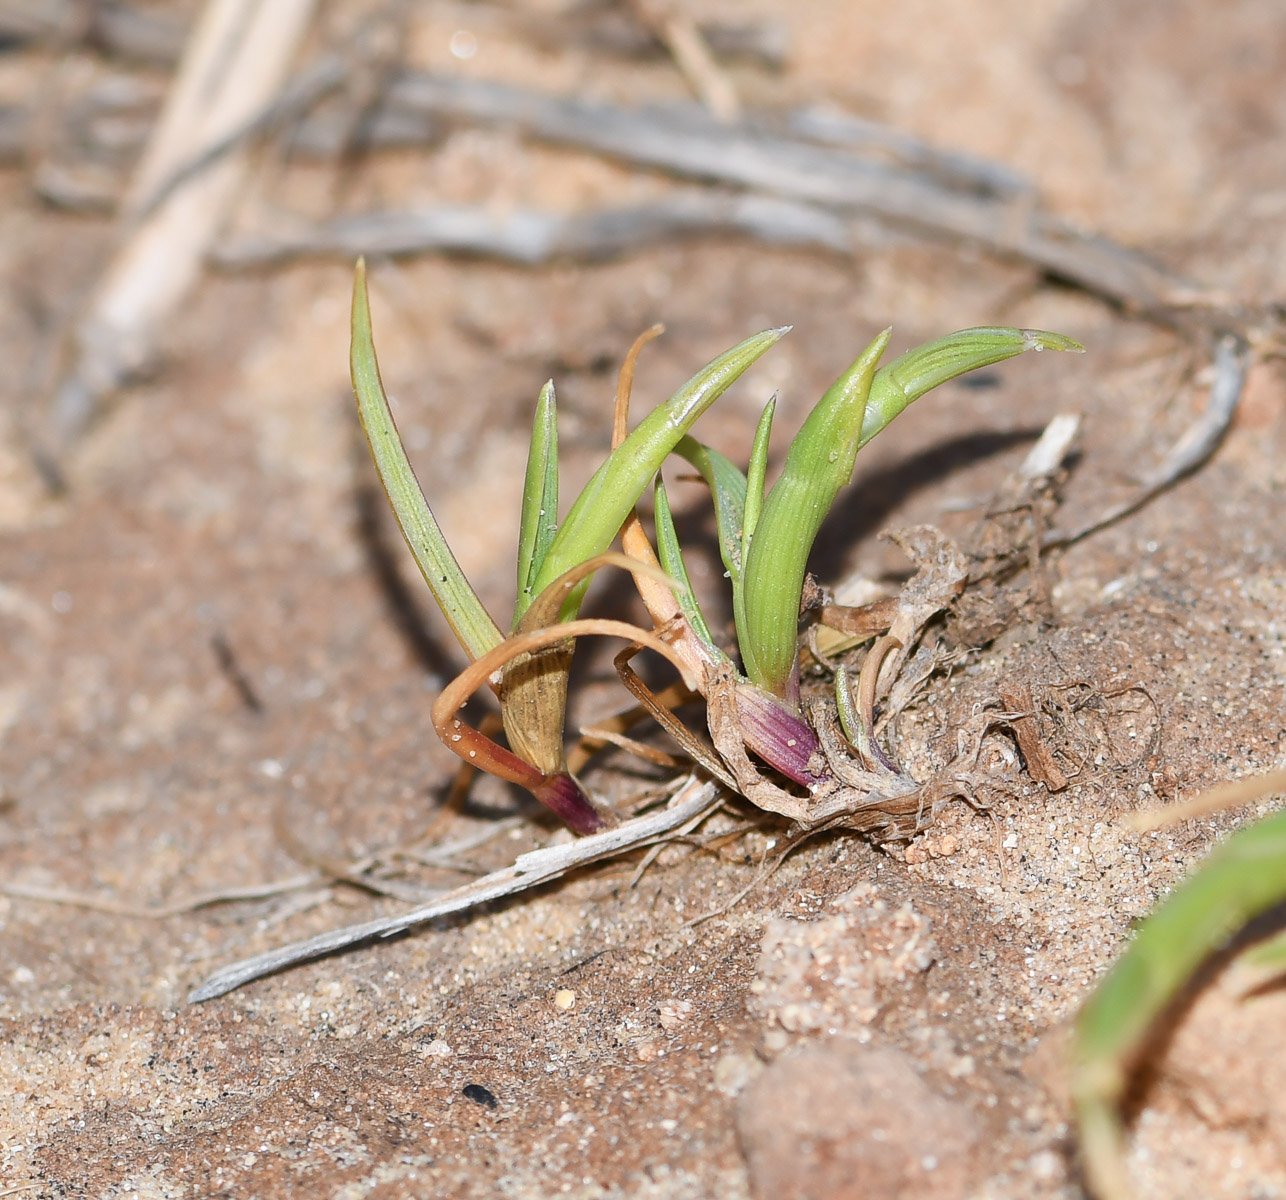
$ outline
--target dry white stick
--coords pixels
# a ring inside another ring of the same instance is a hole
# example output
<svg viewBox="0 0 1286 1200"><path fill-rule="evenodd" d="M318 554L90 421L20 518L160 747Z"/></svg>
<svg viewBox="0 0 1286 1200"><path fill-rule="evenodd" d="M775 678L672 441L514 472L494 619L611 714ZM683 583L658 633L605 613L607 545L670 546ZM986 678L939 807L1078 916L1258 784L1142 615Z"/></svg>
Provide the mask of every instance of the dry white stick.
<svg viewBox="0 0 1286 1200"><path fill-rule="evenodd" d="M1251 358L1249 345L1239 336L1225 333L1216 343L1214 355L1214 378L1204 410L1171 447L1162 462L1141 480L1137 489L1130 497L1109 507L1091 520L1073 530L1051 530L1042 540L1042 549L1070 544L1136 511L1179 479L1194 471L1213 455L1231 425L1240 403Z"/></svg>
<svg viewBox="0 0 1286 1200"><path fill-rule="evenodd" d="M66 889L16 881L0 884L0 895L75 907L127 917L149 919L164 919L214 905L271 897L325 882L327 877L316 872L265 883L209 891L181 900L159 905L141 905Z"/></svg>
<svg viewBox="0 0 1286 1200"><path fill-rule="evenodd" d="M169 192L160 203L153 204L158 190L183 165L228 137L276 96L315 8L316 0L210 0L190 41L160 120L131 187L124 216L138 221L106 269L77 333L76 360L55 399L53 437L60 444L74 438L92 416L99 400L143 367L153 355L162 330L196 279L204 256L223 225L243 181L247 158L244 148L225 155Z"/></svg>
<svg viewBox="0 0 1286 1200"><path fill-rule="evenodd" d="M211 251L214 263L234 269L270 265L304 255L334 255L348 262L358 255L406 255L435 251L492 256L537 265L558 258L597 260L684 236L727 233L746 234L768 244L819 247L845 254L852 252L855 237L845 219L822 208L770 196L712 190L678 189L649 203L567 213L523 208L501 215L465 206L437 205L408 211L357 214L284 233L243 233L222 242Z"/></svg>
<svg viewBox="0 0 1286 1200"><path fill-rule="evenodd" d="M665 45L695 93L717 119L727 122L737 121L741 115L741 106L735 87L716 60L695 20L683 5L669 0L634 0L634 8Z"/></svg>
<svg viewBox="0 0 1286 1200"><path fill-rule="evenodd" d="M690 776L664 810L628 821L607 831L523 854L511 866L451 891L434 902L400 915L341 928L222 968L189 994L189 1003L201 1002L225 994L253 980L301 962L308 961L363 942L394 935L426 922L530 889L560 877L580 866L658 841L713 811L721 801L718 785Z"/></svg>
<svg viewBox="0 0 1286 1200"><path fill-rule="evenodd" d="M1062 413L1054 416L1047 425L1041 436L1026 456L1017 473L1020 483L1039 482L1054 475L1061 469L1069 454L1079 432L1081 421L1080 415L1075 413Z"/></svg>
<svg viewBox="0 0 1286 1200"><path fill-rule="evenodd" d="M1272 795L1286 793L1286 768L1279 768L1267 772L1219 784L1187 800L1142 812L1127 814L1123 823L1138 832L1149 832L1188 820L1235 808Z"/></svg>

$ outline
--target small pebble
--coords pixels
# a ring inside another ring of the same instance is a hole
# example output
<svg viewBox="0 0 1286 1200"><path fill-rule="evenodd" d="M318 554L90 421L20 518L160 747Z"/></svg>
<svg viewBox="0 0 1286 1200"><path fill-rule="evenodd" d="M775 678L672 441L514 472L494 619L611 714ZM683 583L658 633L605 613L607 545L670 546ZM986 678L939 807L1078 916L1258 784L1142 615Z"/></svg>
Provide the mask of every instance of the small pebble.
<svg viewBox="0 0 1286 1200"><path fill-rule="evenodd" d="M576 994L573 990L564 988L557 991L554 997L554 1004L560 1010L565 1011L570 1009L574 1006L576 999Z"/></svg>
<svg viewBox="0 0 1286 1200"><path fill-rule="evenodd" d="M693 1007L690 1001L684 1000L671 1000L660 1005L659 1012L659 1023L664 1030L671 1033L683 1025L691 1018Z"/></svg>

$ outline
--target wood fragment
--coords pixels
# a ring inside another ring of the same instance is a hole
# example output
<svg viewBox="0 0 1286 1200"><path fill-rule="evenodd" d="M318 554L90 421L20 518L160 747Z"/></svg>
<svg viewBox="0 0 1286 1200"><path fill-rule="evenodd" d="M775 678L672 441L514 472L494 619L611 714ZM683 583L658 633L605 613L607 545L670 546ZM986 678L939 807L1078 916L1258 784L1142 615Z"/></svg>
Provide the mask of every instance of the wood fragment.
<svg viewBox="0 0 1286 1200"><path fill-rule="evenodd" d="M1051 418L1040 437L1025 457L1017 473L1017 478L1028 484L1037 484L1050 479L1062 470L1079 433L1082 418L1077 413L1060 413Z"/></svg>
<svg viewBox="0 0 1286 1200"><path fill-rule="evenodd" d="M855 639L863 641L887 632L897 614L899 603L898 598L887 598L856 607L836 604L823 605L816 616L819 623Z"/></svg>
<svg viewBox="0 0 1286 1200"><path fill-rule="evenodd" d="M998 686L999 695L1010 711L1009 722L1031 778L1037 782L1045 785L1050 792L1059 792L1068 786L1068 780L1041 735L1035 716L1031 687L1027 682L1009 681Z"/></svg>

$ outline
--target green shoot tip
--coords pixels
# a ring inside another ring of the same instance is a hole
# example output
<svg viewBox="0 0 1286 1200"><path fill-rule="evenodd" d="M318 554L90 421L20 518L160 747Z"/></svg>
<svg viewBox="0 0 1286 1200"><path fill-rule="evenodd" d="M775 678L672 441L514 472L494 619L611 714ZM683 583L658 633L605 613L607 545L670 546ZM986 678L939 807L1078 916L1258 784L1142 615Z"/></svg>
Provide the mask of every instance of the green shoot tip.
<svg viewBox="0 0 1286 1200"><path fill-rule="evenodd" d="M1047 349L1060 352L1085 353L1085 347L1076 340L1061 334L1047 331L1031 329L1022 329L1021 332L1026 348L1039 352Z"/></svg>

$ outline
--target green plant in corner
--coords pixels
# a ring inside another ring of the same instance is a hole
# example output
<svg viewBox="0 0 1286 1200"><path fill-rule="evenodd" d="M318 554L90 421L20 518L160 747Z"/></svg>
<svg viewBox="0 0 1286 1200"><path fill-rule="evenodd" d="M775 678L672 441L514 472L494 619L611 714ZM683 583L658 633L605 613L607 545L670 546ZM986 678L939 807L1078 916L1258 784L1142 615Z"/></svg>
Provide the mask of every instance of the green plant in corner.
<svg viewBox="0 0 1286 1200"><path fill-rule="evenodd" d="M1123 1102L1160 1023L1203 963L1221 951L1256 918L1286 901L1286 811L1279 811L1247 825L1212 850L1200 867L1141 923L1132 942L1085 1002L1076 1020L1072 1053L1072 1089L1084 1167L1090 1192L1101 1200L1130 1200L1136 1193L1129 1176ZM1279 769L1217 786L1187 802L1136 816L1130 823L1143 832L1286 791L1286 770ZM1286 930L1278 928L1233 957L1232 987L1245 1001L1286 977Z"/></svg>

